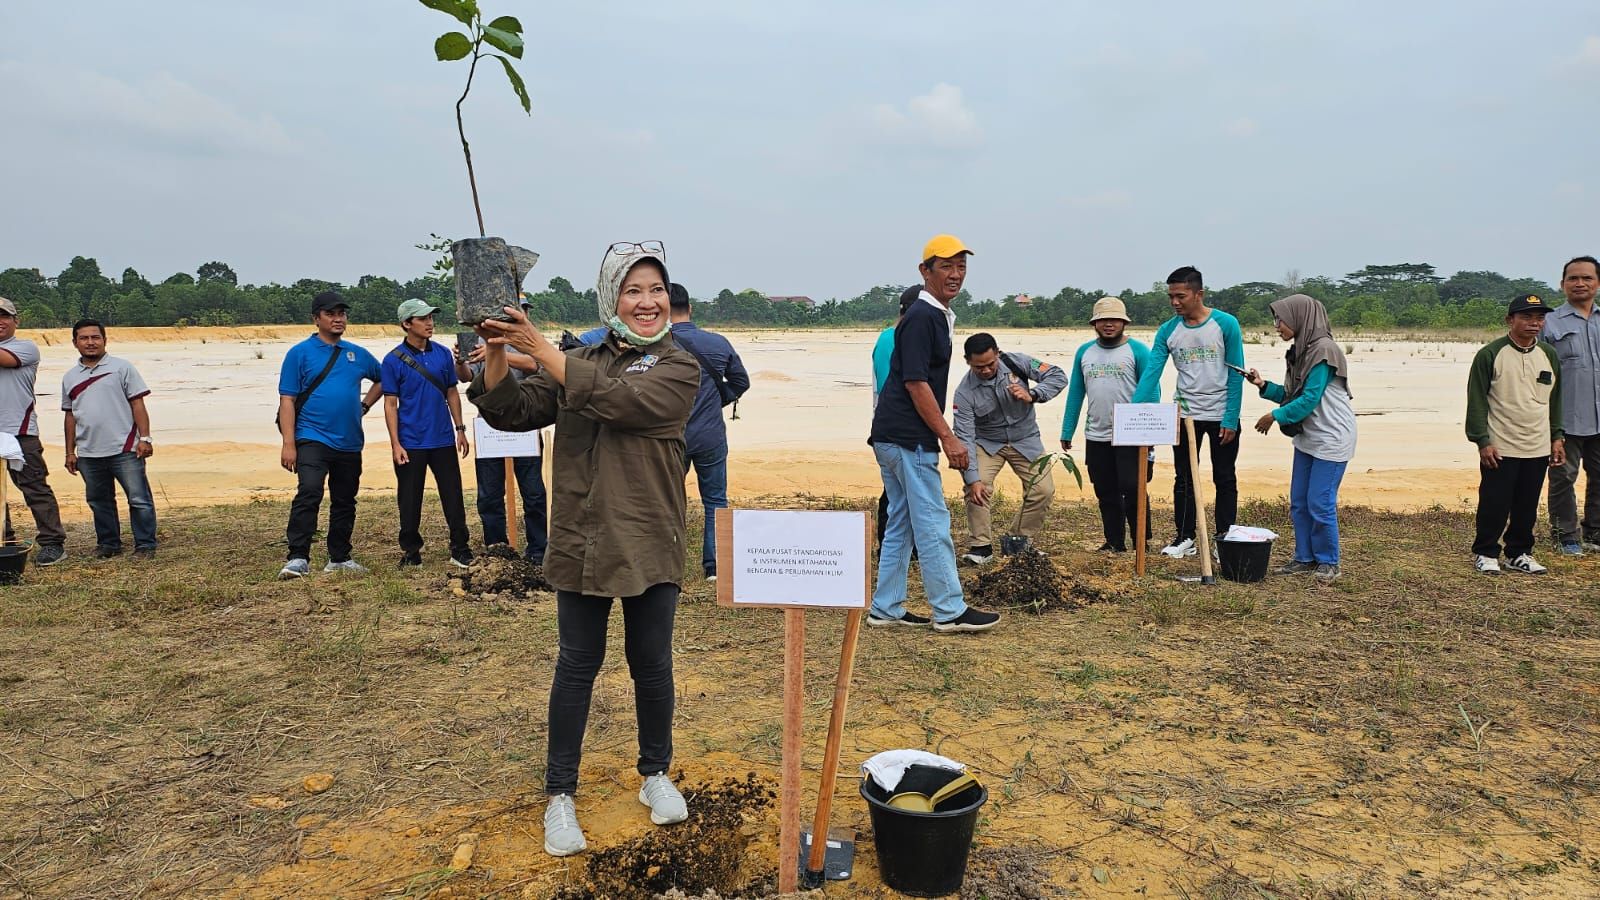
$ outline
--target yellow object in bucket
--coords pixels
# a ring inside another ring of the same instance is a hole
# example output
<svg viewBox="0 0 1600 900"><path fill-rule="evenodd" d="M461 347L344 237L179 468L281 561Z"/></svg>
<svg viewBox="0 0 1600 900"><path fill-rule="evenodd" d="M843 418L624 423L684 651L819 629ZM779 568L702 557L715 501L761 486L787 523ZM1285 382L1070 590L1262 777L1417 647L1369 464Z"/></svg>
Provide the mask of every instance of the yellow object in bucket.
<svg viewBox="0 0 1600 900"><path fill-rule="evenodd" d="M905 792L892 795L887 802L890 807L911 812L932 813L939 803L977 784L975 777L969 773L964 772L930 795L914 792Z"/></svg>

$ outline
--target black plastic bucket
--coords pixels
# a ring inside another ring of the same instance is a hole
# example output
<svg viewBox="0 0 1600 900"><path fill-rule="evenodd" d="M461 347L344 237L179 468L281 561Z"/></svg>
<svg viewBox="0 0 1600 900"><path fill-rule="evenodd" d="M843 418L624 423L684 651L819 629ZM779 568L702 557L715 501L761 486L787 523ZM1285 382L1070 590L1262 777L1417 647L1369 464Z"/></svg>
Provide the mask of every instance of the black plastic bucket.
<svg viewBox="0 0 1600 900"><path fill-rule="evenodd" d="M1267 577L1273 542L1269 541L1253 542L1224 540L1219 543L1219 573L1223 578L1237 582L1250 583L1262 581Z"/></svg>
<svg viewBox="0 0 1600 900"><path fill-rule="evenodd" d="M32 541L12 544L0 544L0 585L16 584L21 582L21 577L27 562L28 555L32 548Z"/></svg>
<svg viewBox="0 0 1600 900"><path fill-rule="evenodd" d="M861 780L860 793L868 803L879 870L885 885L910 896L937 897L959 892L964 879L972 837L980 809L987 801L987 789L977 783L941 803L938 810L928 813L913 812L888 806L890 792L880 788L869 776ZM903 780L900 787L930 794L961 773L945 770L946 776L936 782L909 787Z"/></svg>

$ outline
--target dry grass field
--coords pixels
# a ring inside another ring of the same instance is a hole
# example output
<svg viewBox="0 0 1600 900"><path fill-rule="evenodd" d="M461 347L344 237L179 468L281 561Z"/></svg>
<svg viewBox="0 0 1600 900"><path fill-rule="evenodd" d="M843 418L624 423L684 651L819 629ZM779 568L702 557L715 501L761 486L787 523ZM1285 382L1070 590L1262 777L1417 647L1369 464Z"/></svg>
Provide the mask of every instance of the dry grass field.
<svg viewBox="0 0 1600 900"><path fill-rule="evenodd" d="M862 636L834 819L861 831L857 872L828 896L887 897L873 862L868 814L856 791L858 762L882 748L925 747L972 764L988 787L964 897L1077 897L1304 898L1600 897L1600 559L1549 559L1549 577L1480 578L1468 566L1469 511L1454 508L1407 514L1351 509L1344 514L1345 579L1325 588L1303 579L1199 588L1169 577L1196 567L1161 560L1135 585L1129 559L1099 556L1093 507L1058 503L1042 543L1070 583L1069 606L1011 614L996 632L971 637L868 630ZM585 856L555 861L540 850L545 703L556 650L551 598L451 590L436 505L429 506L429 570L395 573L391 507L382 499L363 503L356 553L374 574L277 583L285 505L266 502L167 514L159 560L86 563L87 526L73 526L74 560L0 591L0 897L549 897L584 878ZM779 760L781 616L718 608L698 577L687 583L677 625L677 764L687 783L713 786L750 773L775 786ZM594 855L652 830L634 797L632 685L616 651L597 685L579 806ZM818 759L843 616L809 615L808 754ZM732 886L760 896L776 868L776 808L750 803ZM1247 503L1240 520L1289 532L1283 503ZM855 501L773 497L772 506L850 506ZM304 780L330 774L332 786L312 794ZM449 865L463 844L472 847L469 867ZM1171 513L1156 508L1158 537Z"/></svg>

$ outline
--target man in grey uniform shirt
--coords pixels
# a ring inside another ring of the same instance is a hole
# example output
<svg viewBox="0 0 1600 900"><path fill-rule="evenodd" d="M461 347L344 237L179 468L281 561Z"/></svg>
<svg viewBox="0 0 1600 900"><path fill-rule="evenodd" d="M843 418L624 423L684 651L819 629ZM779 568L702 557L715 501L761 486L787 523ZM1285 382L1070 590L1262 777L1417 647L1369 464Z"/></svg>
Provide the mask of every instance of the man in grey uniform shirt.
<svg viewBox="0 0 1600 900"><path fill-rule="evenodd" d="M1561 553L1578 557L1587 551L1600 551L1600 316L1595 316L1595 296L1600 283L1600 265L1593 256L1577 256L1563 267L1561 289L1567 301L1547 316L1539 339L1555 347L1559 363L1565 438L1565 463L1552 468L1549 475L1548 508L1554 540ZM1586 481L1581 526L1575 488L1581 465Z"/></svg>
<svg viewBox="0 0 1600 900"><path fill-rule="evenodd" d="M1046 452L1040 434L1035 407L1055 397L1069 385L1066 371L1023 353L1000 351L992 334L977 333L965 340L964 354L969 370L956 389L954 403L954 434L967 448L970 462L962 474L966 485L964 497L969 526L968 551L961 557L964 562L980 565L993 559L990 506L994 483L1003 468L1009 464L1026 486L1018 532L1032 539L1043 525L1055 489L1049 466L1035 478L1031 468Z"/></svg>
<svg viewBox="0 0 1600 900"><path fill-rule="evenodd" d="M35 520L37 547L34 559L36 565L49 566L63 560L66 535L61 522L57 500L47 480L48 472L39 435L34 390L41 355L35 342L16 337L18 318L14 302L0 296L0 429L15 435L24 455L24 466L21 470L7 469L13 482L20 490ZM4 532L6 540L14 540L14 535L7 510Z"/></svg>
<svg viewBox="0 0 1600 900"><path fill-rule="evenodd" d="M157 545L157 520L144 461L154 452L149 419L144 399L150 392L137 370L127 361L107 354L104 326L96 320L83 319L73 325L73 342L81 357L63 376L60 402L63 413L67 472L82 476L96 531L95 559L108 559L121 554L123 547L114 484L120 484L128 502L136 560L154 557Z"/></svg>

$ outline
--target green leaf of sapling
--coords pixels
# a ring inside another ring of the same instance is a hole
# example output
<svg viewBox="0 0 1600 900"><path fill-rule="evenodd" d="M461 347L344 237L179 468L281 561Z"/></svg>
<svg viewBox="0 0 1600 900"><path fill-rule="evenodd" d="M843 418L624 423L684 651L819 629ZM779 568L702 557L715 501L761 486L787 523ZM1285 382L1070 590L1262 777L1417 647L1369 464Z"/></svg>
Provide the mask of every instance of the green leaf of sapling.
<svg viewBox="0 0 1600 900"><path fill-rule="evenodd" d="M483 39L489 44L513 57L520 59L523 55L524 43L522 39L518 34L502 30L491 25L484 28Z"/></svg>
<svg viewBox="0 0 1600 900"><path fill-rule="evenodd" d="M502 64L509 80L520 101L525 113L531 114L531 101L522 78L514 69L511 61L499 55L494 55Z"/></svg>
<svg viewBox="0 0 1600 900"><path fill-rule="evenodd" d="M434 47L437 59L441 61L452 61L461 59L472 52L472 42L467 36L459 32L449 32L440 36L436 41Z"/></svg>
<svg viewBox="0 0 1600 900"><path fill-rule="evenodd" d="M423 6L443 12L452 16L465 25L471 26L472 22L472 12L467 5L459 0L420 0Z"/></svg>
<svg viewBox="0 0 1600 900"><path fill-rule="evenodd" d="M523 28L519 20L512 16L501 16L490 22L487 27L519 35L523 32Z"/></svg>

